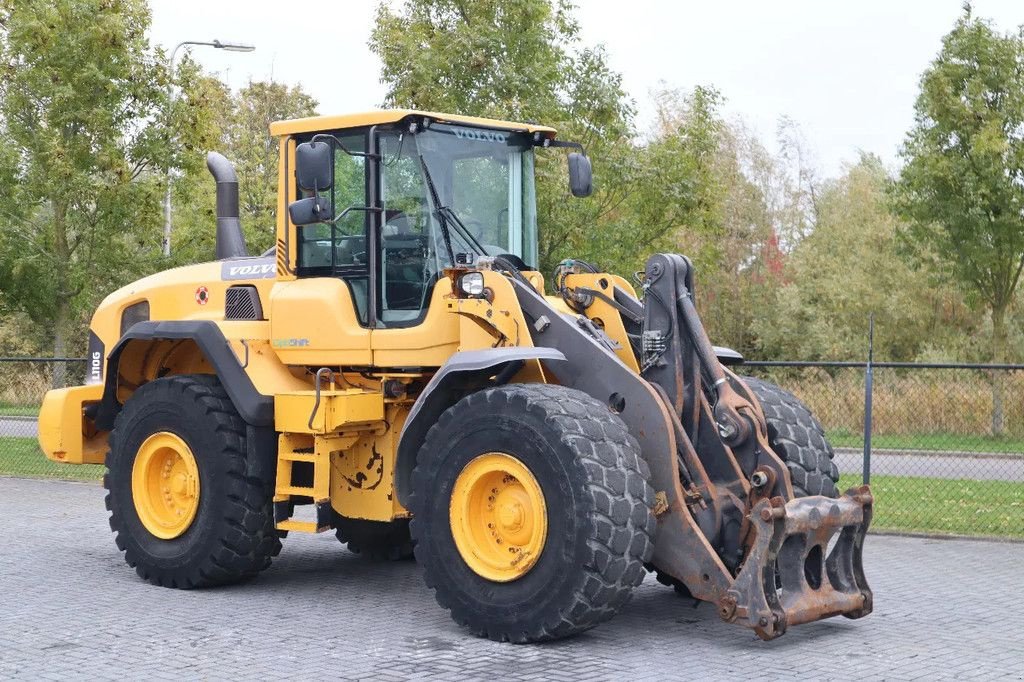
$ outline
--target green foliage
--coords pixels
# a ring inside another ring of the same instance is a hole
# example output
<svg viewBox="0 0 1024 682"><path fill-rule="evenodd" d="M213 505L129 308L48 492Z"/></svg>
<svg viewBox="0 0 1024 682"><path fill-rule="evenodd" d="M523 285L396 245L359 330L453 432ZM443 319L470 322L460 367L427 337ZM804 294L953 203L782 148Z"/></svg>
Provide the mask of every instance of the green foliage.
<svg viewBox="0 0 1024 682"><path fill-rule="evenodd" d="M625 203L635 239L624 247L632 250L634 259L641 260L654 251L667 250L687 254L693 261L696 272L697 303L703 322L716 341L749 353L756 348L753 319L759 301L763 301L780 277L782 265L775 232L775 220L767 202L769 188L754 181L779 174L775 161L747 130L724 120L720 112L723 97L711 87L698 87L690 93L666 89L655 94L658 116L653 138L639 151L646 177L642 187Z"/></svg>
<svg viewBox="0 0 1024 682"><path fill-rule="evenodd" d="M1024 310L1015 305L1024 249L1024 33L1003 34L965 10L922 79L915 122L902 149L905 165L894 182L875 157L865 156L833 180L819 181L796 124L784 118L779 125L780 154L773 154L739 121L722 116L723 96L712 87L655 92L656 122L646 136L636 129L634 108L603 47L584 44L569 0L407 0L379 5L370 47L382 60L386 105L544 123L586 146L595 170L595 196L580 201L569 195L564 150L536 150L540 266L546 273L563 257L582 258L628 277L656 250L690 255L696 267L698 308L714 340L760 357L807 359L863 358L868 314L876 317L876 356L891 360L1003 360L1024 354ZM84 345L87 318L103 295L133 279L174 265L211 259L215 245L214 185L205 167L205 152L219 150L235 164L240 180L242 222L252 254L272 246L276 218L278 146L267 130L273 120L315 115L317 103L297 85L255 81L235 94L185 54L169 83L165 54L148 43L149 14L143 0L0 0L0 344L12 353L78 354ZM171 261L161 258L162 194L171 176L174 230ZM490 175L464 192L481 206L506 187ZM338 175L361 187L361 163L341 156ZM402 175L395 166L393 182L421 182L417 171Z"/></svg>
<svg viewBox="0 0 1024 682"><path fill-rule="evenodd" d="M148 43L149 13L143 0L73 0L12 2L0 0L0 249L0 314L17 324L20 334L8 347L48 349L57 355L82 353L88 317L103 295L134 279L170 265L159 256L162 219L161 201L169 169L174 169L173 200L174 211L173 264L210 260L213 252L215 192L204 163L207 150L221 150L235 162L240 178L242 218L253 253L272 245L276 210L277 148L267 129L273 120L312 115L317 104L298 88L275 83L252 83L233 97L221 81L205 75L186 54L175 73L176 98L171 99L165 54Z"/></svg>
<svg viewBox="0 0 1024 682"><path fill-rule="evenodd" d="M568 191L564 156L559 151L538 152L537 165L538 222L541 234L540 265L546 272L565 256L597 260L606 267L620 266L621 253L629 251L632 225L622 219L618 209L637 185L636 158L630 139L633 133L633 107L622 89L621 76L610 69L604 48L581 45L571 5L563 0L486 0L463 2L456 0L407 0L397 11L381 3L369 46L383 61L382 81L388 86L385 105L516 120L539 121L559 129L561 138L582 142L595 162L595 196L587 201L574 201ZM635 251L627 259L631 265L637 262Z"/></svg>
<svg viewBox="0 0 1024 682"><path fill-rule="evenodd" d="M1006 336L1005 315L1011 306L1024 264L1024 56L1023 33L999 34L989 22L973 17L969 4L951 32L944 37L941 52L924 74L915 108L915 125L909 133L901 153L906 162L893 191L895 208L907 221L905 240L917 257L947 277L960 282L991 311L993 344L991 360L1005 361Z"/></svg>
<svg viewBox="0 0 1024 682"><path fill-rule="evenodd" d="M912 360L930 345L946 346L972 319L953 288L940 286L929 273L905 262L899 255L896 237L899 223L888 210L886 192L890 178L878 158L864 154L858 164L848 168L843 176L820 187L814 230L797 244L787 262L786 279L773 306L761 308L758 315L760 338L767 357L790 357L805 360L828 359L861 359L866 353L868 319L873 312L876 325L876 356L890 360Z"/></svg>
<svg viewBox="0 0 1024 682"><path fill-rule="evenodd" d="M269 134L269 125L275 121L316 115L317 102L297 85L291 86L271 81L252 82L233 95L222 82L196 71L193 63L184 63L179 68L182 91L179 100L202 117L207 137L198 146L192 141L183 147L182 174L175 179L173 187L173 222L172 255L175 263L201 262L213 258L215 238L215 200L214 183L204 164L207 151L220 151L234 164L239 180L241 222L250 253L262 253L273 245L276 226L279 143Z"/></svg>
<svg viewBox="0 0 1024 682"><path fill-rule="evenodd" d="M148 8L139 0L21 0L0 5L0 71L0 148L4 149L0 204L0 278L6 304L27 315L53 339L53 353L63 356L73 317L94 301L92 292L111 288L114 279L145 268L136 248L159 217L160 172L171 162L164 116L166 74L156 62L145 35L149 22Z"/></svg>
<svg viewBox="0 0 1024 682"><path fill-rule="evenodd" d="M268 133L272 121L308 117L316 114L317 102L297 85L291 86L271 81L267 82L251 82L233 98L233 109L225 129L227 154L235 165L240 184L240 206L243 225L251 253L259 253L273 245L276 227L279 142Z"/></svg>
<svg viewBox="0 0 1024 682"><path fill-rule="evenodd" d="M630 196L626 204L628 219L635 227L632 240L616 246L639 257L654 249L681 247L685 241L690 248L686 251L700 270L716 261L720 255L718 240L712 237L722 234L722 211L726 188L719 178L720 153L726 129L718 111L722 97L713 89L699 87L689 94L666 90L656 94L658 121L654 136L639 156L645 171L641 189Z"/></svg>

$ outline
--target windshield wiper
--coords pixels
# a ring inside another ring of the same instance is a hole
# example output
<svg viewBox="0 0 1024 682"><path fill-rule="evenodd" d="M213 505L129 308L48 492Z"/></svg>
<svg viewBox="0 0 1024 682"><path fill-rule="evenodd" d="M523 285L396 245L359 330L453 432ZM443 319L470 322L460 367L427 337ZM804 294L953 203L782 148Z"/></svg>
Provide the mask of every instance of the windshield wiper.
<svg viewBox="0 0 1024 682"><path fill-rule="evenodd" d="M440 206L437 210L446 214L457 229L459 233L471 248L475 249L479 255L488 256L485 248L465 225L454 211L448 206Z"/></svg>
<svg viewBox="0 0 1024 682"><path fill-rule="evenodd" d="M487 256L486 251L479 242L471 233L454 211L448 205L442 205L440 198L428 167L422 153L417 153L435 209L433 213L441 226L443 240L448 253L449 261L454 266L456 262L455 254L452 245L449 227L454 226L459 234L471 249L475 250L479 256Z"/></svg>

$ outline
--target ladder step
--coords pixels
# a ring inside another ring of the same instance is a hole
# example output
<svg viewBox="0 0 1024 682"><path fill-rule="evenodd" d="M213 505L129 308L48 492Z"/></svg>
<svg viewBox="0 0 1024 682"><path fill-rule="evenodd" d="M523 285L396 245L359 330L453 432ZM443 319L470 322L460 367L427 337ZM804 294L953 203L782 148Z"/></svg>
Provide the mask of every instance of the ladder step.
<svg viewBox="0 0 1024 682"><path fill-rule="evenodd" d="M329 526L318 527L316 522L308 521L301 521L290 519L275 523L278 530L312 533L319 533L328 530Z"/></svg>
<svg viewBox="0 0 1024 682"><path fill-rule="evenodd" d="M276 488L275 493L277 495L292 495L314 497L315 493L314 488L301 486L285 486Z"/></svg>
<svg viewBox="0 0 1024 682"><path fill-rule="evenodd" d="M317 455L314 453L283 452L279 454L279 460L295 462L304 462L315 463L317 459Z"/></svg>

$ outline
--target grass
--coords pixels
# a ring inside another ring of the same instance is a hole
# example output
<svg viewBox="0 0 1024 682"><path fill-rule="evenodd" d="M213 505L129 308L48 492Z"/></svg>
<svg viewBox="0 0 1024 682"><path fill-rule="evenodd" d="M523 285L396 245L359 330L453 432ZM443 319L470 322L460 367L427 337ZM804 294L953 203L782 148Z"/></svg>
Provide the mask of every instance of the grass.
<svg viewBox="0 0 1024 682"><path fill-rule="evenodd" d="M1024 438L1004 436L1000 437L985 435L942 433L920 433L916 434L872 434L872 449L879 449L982 452L991 453L1016 454L1024 455ZM834 447L849 447L862 448L864 441L862 433L854 433L844 430L834 430L829 432L828 437Z"/></svg>
<svg viewBox="0 0 1024 682"><path fill-rule="evenodd" d="M34 438L8 437L0 437L0 475L40 478L50 478L72 480L97 481L102 478L104 467L100 465L87 465L65 464L53 462L45 457Z"/></svg>
<svg viewBox="0 0 1024 682"><path fill-rule="evenodd" d="M935 534L990 536L1024 539L1024 483L1007 481L984 481L888 476L873 476L871 485L875 500L872 529L881 530ZM843 475L840 481L840 490L859 484L861 477L854 475Z"/></svg>
<svg viewBox="0 0 1024 682"><path fill-rule="evenodd" d="M30 416L34 417L38 416L39 406L35 405L30 406L10 404L0 402L0 416Z"/></svg>

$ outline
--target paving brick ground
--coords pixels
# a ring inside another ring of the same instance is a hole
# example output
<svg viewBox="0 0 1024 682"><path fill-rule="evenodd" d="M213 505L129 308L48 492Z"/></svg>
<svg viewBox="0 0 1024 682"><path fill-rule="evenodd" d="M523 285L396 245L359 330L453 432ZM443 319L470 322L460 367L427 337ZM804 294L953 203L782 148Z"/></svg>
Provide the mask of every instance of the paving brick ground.
<svg viewBox="0 0 1024 682"><path fill-rule="evenodd" d="M344 550L331 535L290 537L274 567L244 586L187 592L157 588L144 583L124 564L108 530L101 489L96 485L0 478L0 514L4 519L0 557L0 679L210 679L325 678L467 680L496 678L560 680L599 679L876 679L1024 679L1024 545L870 536L866 553L867 570L876 595L876 613L860 621L834 619L795 628L778 641L761 642L744 629L722 623L708 604L695 609L649 577L631 603L615 620L574 639L547 645L501 645L467 635L436 605L414 563L372 564Z"/></svg>

